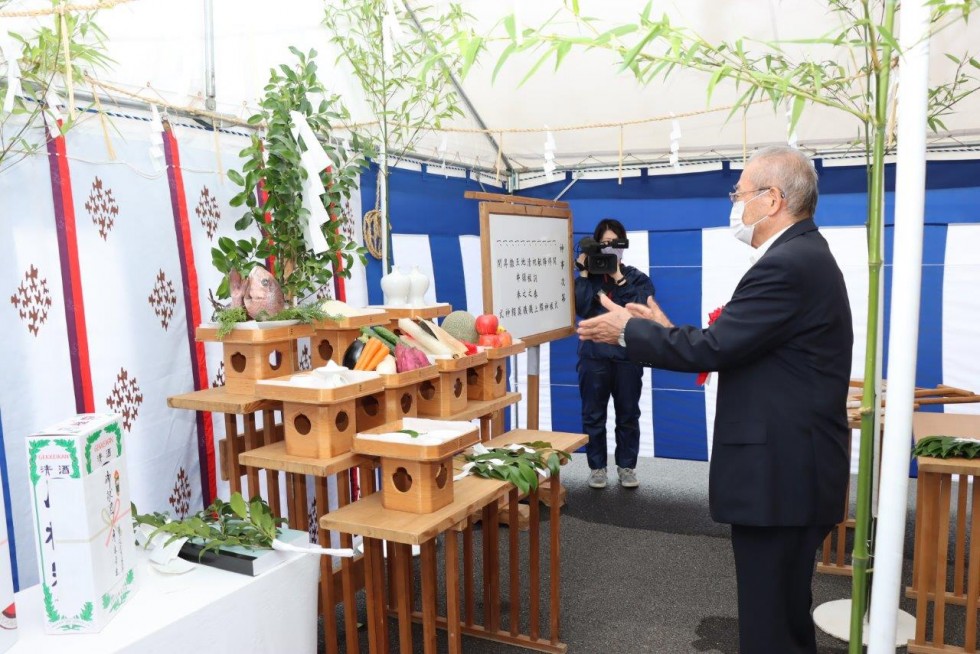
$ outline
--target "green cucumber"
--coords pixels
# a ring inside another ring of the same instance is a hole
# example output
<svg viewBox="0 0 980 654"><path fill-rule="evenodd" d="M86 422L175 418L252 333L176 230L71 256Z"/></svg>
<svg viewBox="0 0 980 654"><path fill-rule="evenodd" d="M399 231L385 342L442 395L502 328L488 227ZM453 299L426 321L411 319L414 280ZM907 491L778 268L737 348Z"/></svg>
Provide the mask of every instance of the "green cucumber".
<svg viewBox="0 0 980 654"><path fill-rule="evenodd" d="M400 341L398 336L383 326L373 326L373 330L377 336L393 345L397 345Z"/></svg>

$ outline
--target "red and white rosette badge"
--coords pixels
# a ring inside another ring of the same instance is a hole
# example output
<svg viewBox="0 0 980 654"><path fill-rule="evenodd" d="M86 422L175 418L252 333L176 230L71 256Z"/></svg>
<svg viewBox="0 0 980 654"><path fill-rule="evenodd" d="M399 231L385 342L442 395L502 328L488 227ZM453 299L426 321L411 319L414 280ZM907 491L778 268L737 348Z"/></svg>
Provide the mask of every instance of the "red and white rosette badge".
<svg viewBox="0 0 980 654"><path fill-rule="evenodd" d="M710 327L717 319L721 314L724 308L724 304L708 314L708 326ZM711 372L702 372L698 374L696 382L698 386L704 386L710 377Z"/></svg>

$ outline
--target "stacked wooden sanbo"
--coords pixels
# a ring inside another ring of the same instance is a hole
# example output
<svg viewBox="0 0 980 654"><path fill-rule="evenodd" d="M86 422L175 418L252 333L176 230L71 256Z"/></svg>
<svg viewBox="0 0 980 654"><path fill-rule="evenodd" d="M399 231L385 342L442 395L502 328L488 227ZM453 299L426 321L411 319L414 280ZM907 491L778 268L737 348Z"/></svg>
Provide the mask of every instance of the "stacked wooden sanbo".
<svg viewBox="0 0 980 654"><path fill-rule="evenodd" d="M313 327L298 324L266 329L235 329L222 338L218 338L218 327L202 325L197 328L196 341L219 342L223 344L223 358L226 389L232 394L251 395L257 381L290 373L297 368L296 339L313 335Z"/></svg>

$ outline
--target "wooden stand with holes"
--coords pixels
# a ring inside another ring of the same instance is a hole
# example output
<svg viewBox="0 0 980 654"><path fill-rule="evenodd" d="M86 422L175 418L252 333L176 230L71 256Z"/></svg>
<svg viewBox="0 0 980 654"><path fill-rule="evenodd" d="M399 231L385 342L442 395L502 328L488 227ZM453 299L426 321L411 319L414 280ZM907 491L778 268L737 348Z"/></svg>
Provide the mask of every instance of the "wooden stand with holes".
<svg viewBox="0 0 980 654"><path fill-rule="evenodd" d="M484 349L488 360L486 364L472 367L467 370L467 397L471 400L493 400L504 396L507 391L507 358L526 351L526 345L520 341L506 347Z"/></svg>
<svg viewBox="0 0 980 654"><path fill-rule="evenodd" d="M411 443L400 443L364 438L368 435L396 432L404 428L404 420L398 420L358 433L354 440L353 451L359 454L380 457L382 505L387 509L421 514L430 513L452 502L453 498L453 469L452 458L456 454L480 441L479 430L474 427L439 445L418 445Z"/></svg>
<svg viewBox="0 0 980 654"><path fill-rule="evenodd" d="M316 376L313 371L280 379L264 380L256 383L256 394L262 398L280 400L283 404L283 419L286 454L314 459L325 459L339 456L350 452L356 428L355 409L357 398L381 391L383 384L381 377L375 373L361 373L362 381L334 388L311 387L282 383L288 379L303 376Z"/></svg>
<svg viewBox="0 0 980 654"><path fill-rule="evenodd" d="M290 373L296 369L296 339L311 336L314 329L309 325L293 325L266 329L235 329L219 340L217 327L199 326L196 332L196 341L219 342L223 344L223 358L226 382L225 387L230 394L252 395L257 381Z"/></svg>
<svg viewBox="0 0 980 654"><path fill-rule="evenodd" d="M555 494L542 544L539 490L529 492L530 528L526 543L527 573L521 569L522 545L517 530L509 530L506 550L500 544L498 520L500 499L509 498L508 511L517 512L519 490L507 482L470 476L456 482L452 501L431 513L419 514L386 508L378 493L321 517L320 528L364 536L364 563L369 651L373 654L413 653L413 622L421 622L422 650L428 654L438 651L438 630L445 630L450 654L463 652L462 635L466 635L542 652L565 653L568 646L560 641L560 512L557 501L557 484L550 492ZM491 447L540 440L550 441L556 449L572 452L587 441L586 435L518 430L488 442ZM437 563L437 538L444 533L445 603L439 602L440 579ZM421 551L418 601L410 546L419 544ZM388 616L398 619L398 643L389 643ZM481 616L477 615L478 570L483 581ZM500 583L508 583L510 601L505 605L500 598ZM477 536L483 539L481 567L475 556ZM549 547L549 565L542 566L541 547ZM521 621L523 597L528 601L528 621ZM382 540L387 540L388 560L382 554ZM439 605L445 605L445 615L438 615ZM475 522L483 522L480 530L474 529ZM356 646L346 651L359 652Z"/></svg>
<svg viewBox="0 0 980 654"><path fill-rule="evenodd" d="M338 364L342 364L343 355L352 342L361 336L360 328L367 326L388 325L390 318L384 310L377 310L373 312L363 315L343 317L337 320L324 320L315 322L313 326L314 331L311 337L311 352L313 367L323 367L331 360Z"/></svg>
<svg viewBox="0 0 980 654"><path fill-rule="evenodd" d="M437 367L433 365L401 373L381 375L384 386L384 391L358 398L355 404L356 428L359 432L407 417L418 417L419 389L422 383L434 381L440 376Z"/></svg>
<svg viewBox="0 0 980 654"><path fill-rule="evenodd" d="M439 372L439 378L421 383L419 391L419 416L438 418L445 418L465 410L468 402L467 379L468 370L483 365L488 361L486 352L480 352L473 355L451 359L436 359L435 364Z"/></svg>

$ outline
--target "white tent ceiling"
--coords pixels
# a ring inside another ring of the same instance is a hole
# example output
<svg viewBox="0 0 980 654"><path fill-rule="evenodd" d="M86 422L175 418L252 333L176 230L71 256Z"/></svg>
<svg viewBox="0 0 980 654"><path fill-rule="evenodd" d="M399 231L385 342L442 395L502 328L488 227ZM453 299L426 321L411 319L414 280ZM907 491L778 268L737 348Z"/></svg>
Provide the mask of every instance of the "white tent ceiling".
<svg viewBox="0 0 980 654"><path fill-rule="evenodd" d="M557 71L547 64L522 87L518 83L537 58L532 52L511 57L494 84L490 79L502 44L495 43L463 81L461 87L502 148L504 157L519 171L541 169L544 133L498 133L509 128L555 128L558 165L619 167L621 129L613 127L557 131L564 127L659 118L664 119L622 129L623 164L665 165L669 155L670 114L683 115L727 106L736 98L731 85L721 85L707 105L705 75L679 70L668 79L642 86L628 73L620 73L611 55L603 51L572 52ZM213 0L217 111L241 117L248 116L266 80L269 68L290 59L287 46L318 49L321 78L329 89L341 93L357 119L372 120L355 82L346 71L335 67L326 29L322 26L323 0ZM205 92L205 0L139 0L101 11L98 21L107 34L109 54L117 63L98 78L140 93L148 99L203 108ZM822 0L672 0L654 2L653 15L667 13L674 24L689 27L711 42L742 37L759 40L812 38L840 29L839 19ZM682 164L720 157L739 158L744 146L787 141L787 120L782 109L774 111L771 105L758 105L726 122L727 110L680 118ZM860 136L857 120L834 110L808 106L797 129L800 147L820 152L839 151ZM523 26L534 27L563 6L560 0L462 1L477 33L486 33L505 15L517 11ZM931 41L933 82L947 79L953 66L942 53L961 55L980 40L980 27L974 21L945 30ZM450 133L446 162L492 169L497 165L498 151L483 134ZM930 137L933 146L980 143L980 128L975 121L980 97L970 97L945 121L950 133ZM613 24L635 20L647 0L581 0L582 13ZM417 146L421 154L436 157L442 134L430 133ZM4 10L51 6L44 0L15 0L3 6ZM2 29L24 31L31 19L6 19ZM451 124L457 127L477 127L472 115ZM803 45L791 45L800 56L817 57Z"/></svg>

